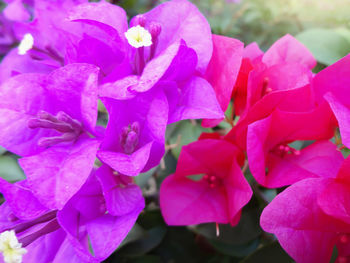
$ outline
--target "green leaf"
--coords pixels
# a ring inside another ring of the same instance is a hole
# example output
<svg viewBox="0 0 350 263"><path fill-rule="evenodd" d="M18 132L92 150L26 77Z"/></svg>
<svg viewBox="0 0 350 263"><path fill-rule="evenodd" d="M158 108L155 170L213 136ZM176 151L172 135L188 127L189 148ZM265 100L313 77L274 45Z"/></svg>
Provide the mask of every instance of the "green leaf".
<svg viewBox="0 0 350 263"><path fill-rule="evenodd" d="M149 179L156 171L159 167L160 166L157 166L144 173L139 174L137 177L134 177L135 183L142 188L144 188L147 184Z"/></svg>
<svg viewBox="0 0 350 263"><path fill-rule="evenodd" d="M262 232L259 226L259 211L252 209L244 209L240 220L237 226L232 227L231 225L227 224L219 224L219 231L220 233L218 237L216 235L216 228L215 224L205 224L197 225L194 229L195 232L204 236L209 239L216 240L225 243L233 245L240 245L245 244L257 238Z"/></svg>
<svg viewBox="0 0 350 263"><path fill-rule="evenodd" d="M209 132L212 130L203 128L200 124L196 123L193 123L189 121L182 121L177 124L170 137L169 138L169 143L175 146L176 144L176 147L172 149L172 152L176 158L178 158L181 151L182 146L186 145L194 141L196 141L202 132Z"/></svg>
<svg viewBox="0 0 350 263"><path fill-rule="evenodd" d="M126 237L122 242L119 247L118 249L119 249L125 245L129 243L133 242L139 239L140 239L145 236L146 232L139 224L135 223L135 224Z"/></svg>
<svg viewBox="0 0 350 263"><path fill-rule="evenodd" d="M140 257L134 258L133 257L132 261L128 261L128 262L137 263L162 263L162 259L158 256L154 255L145 255Z"/></svg>
<svg viewBox="0 0 350 263"><path fill-rule="evenodd" d="M133 242L127 244L120 249L117 253L120 255L130 257L135 257L146 254L155 248L160 244L164 237L168 229L164 226L157 226L147 231L143 237Z"/></svg>
<svg viewBox="0 0 350 263"><path fill-rule="evenodd" d="M342 35L330 29L324 29L321 28L317 29L310 29L303 32L297 35L296 38L304 44L312 53L318 61L324 64L328 65L332 64L340 59L349 53L350 53L350 42Z"/></svg>
<svg viewBox="0 0 350 263"><path fill-rule="evenodd" d="M24 174L20 167L15 159L9 156L0 156L0 177L10 182L14 182L22 180L26 179L25 178Z"/></svg>
<svg viewBox="0 0 350 263"><path fill-rule="evenodd" d="M242 261L240 262L242 263L246 263L267 262L281 262L285 263L294 262L292 258L283 250L277 241L274 242L265 246L260 249L259 249Z"/></svg>
<svg viewBox="0 0 350 263"><path fill-rule="evenodd" d="M211 245L218 251L226 255L232 256L235 257L243 257L248 255L254 251L255 250L256 250L260 243L260 239L256 239L246 244L233 246L234 245L224 243L216 240L208 240Z"/></svg>
<svg viewBox="0 0 350 263"><path fill-rule="evenodd" d="M0 146L0 155L4 154L6 151L6 149Z"/></svg>

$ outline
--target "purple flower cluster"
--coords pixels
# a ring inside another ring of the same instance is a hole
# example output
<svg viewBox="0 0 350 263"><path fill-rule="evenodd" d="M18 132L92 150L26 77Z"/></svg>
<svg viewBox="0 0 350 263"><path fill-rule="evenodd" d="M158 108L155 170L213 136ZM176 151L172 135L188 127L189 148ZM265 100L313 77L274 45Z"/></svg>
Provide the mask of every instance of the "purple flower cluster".
<svg viewBox="0 0 350 263"><path fill-rule="evenodd" d="M0 33L0 51L15 45L6 55L0 65L0 146L22 157L19 162L28 179L12 184L0 179L0 189L6 200L0 208L0 248L6 262L68 262L99 262L108 257L118 246L133 226L144 205L141 189L133 183L133 177L159 164L164 153L165 131L168 124L185 119L222 119L223 113L212 86L204 77L213 51L213 41L209 25L197 8L186 0L172 0L160 5L149 12L135 17L128 24L125 11L119 7L105 2L90 3L86 0L27 1L11 0L0 18L0 23L5 24ZM109 115L107 128L97 126L98 105L99 99L105 106Z"/></svg>

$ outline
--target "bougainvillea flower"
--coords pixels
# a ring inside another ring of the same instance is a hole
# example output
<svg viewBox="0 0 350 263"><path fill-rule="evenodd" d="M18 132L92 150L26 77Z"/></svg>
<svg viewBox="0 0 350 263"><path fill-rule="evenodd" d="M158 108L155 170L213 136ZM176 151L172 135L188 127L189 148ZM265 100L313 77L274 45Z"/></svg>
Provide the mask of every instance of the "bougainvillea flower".
<svg viewBox="0 0 350 263"><path fill-rule="evenodd" d="M109 113L109 120L103 141L102 140L101 149L98 153L99 159L123 175L136 176L142 171L146 171L159 163L164 153L165 132L168 119L168 114L169 108L167 99L162 89L158 88L139 95L132 99L126 100L117 100L105 98L103 100Z"/></svg>
<svg viewBox="0 0 350 263"><path fill-rule="evenodd" d="M242 153L233 145L223 140L203 139L183 147L181 152L175 174L169 176L163 181L160 191L160 205L163 216L168 225L188 225L211 222L237 224L240 217L240 212L243 207L250 200L252 193L251 188L241 172L240 167L238 163L242 163Z"/></svg>
<svg viewBox="0 0 350 263"><path fill-rule="evenodd" d="M243 43L235 39L217 35L213 35L213 54L210 61L206 72L205 77L208 81L213 87L222 110L226 111L230 101L232 92L237 78L242 60L243 50ZM208 127L217 125L221 120L203 120L202 125Z"/></svg>
<svg viewBox="0 0 350 263"><path fill-rule="evenodd" d="M312 86L315 91L316 97L318 101L326 100L329 104L338 122L343 144L350 148L350 132L349 134L350 121L348 117L350 113L350 97L348 94L348 88L350 84L350 54L334 64L328 67L322 71L317 74L314 78L312 82Z"/></svg>
<svg viewBox="0 0 350 263"><path fill-rule="evenodd" d="M19 161L27 176L29 185L39 200L49 208L62 208L65 203L83 184L91 171L99 144L99 140L94 138L97 115L97 84L98 70L95 66L86 64L71 64L54 71L50 75L38 74L24 74L11 78L0 86L0 113L2 117L0 121L0 144L8 150L21 156L26 156Z"/></svg>
<svg viewBox="0 0 350 263"><path fill-rule="evenodd" d="M2 191L6 187L10 187L5 196L6 202L1 206L0 231L14 231L19 241L26 251L23 257L23 262L66 262L100 262L107 258L118 246L133 226L144 205L141 190L130 182L119 176L112 174L108 170L104 169L92 174L83 186L60 211L43 209L28 188L24 188L25 182L18 183L14 185L1 181L0 186ZM118 202L107 202L107 196L118 197ZM17 247L13 247L11 251L24 254ZM30 219L24 214L25 210L31 215ZM108 188L101 187L100 183L107 185L108 182ZM15 205L16 201L21 202L21 206Z"/></svg>
<svg viewBox="0 0 350 263"><path fill-rule="evenodd" d="M329 262L335 245L343 239L344 234L350 233L350 225L325 213L318 204L318 198L319 194L326 190L329 185L331 179L323 178L312 178L303 180L289 187L275 198L264 210L262 214L260 224L265 231L276 234L278 240L281 245L291 257L299 263L308 263L312 262L327 263Z"/></svg>
<svg viewBox="0 0 350 263"><path fill-rule="evenodd" d="M31 16L30 12L26 9L25 5L28 6L33 7L33 0L5 0L6 4L7 2L8 4L3 11L2 11L4 15L8 20L22 22L29 21Z"/></svg>
<svg viewBox="0 0 350 263"><path fill-rule="evenodd" d="M311 69L316 65L316 61L306 47L290 35L286 35L278 40L263 54L255 43L247 46L243 56L243 61L233 95L237 112L237 115L245 114L253 105L263 97L275 91L293 89L302 87L309 83L313 75Z"/></svg>
<svg viewBox="0 0 350 263"><path fill-rule="evenodd" d="M94 59L104 65L112 65L105 61L115 56L114 60L119 62L111 68L101 67L101 71L105 73L102 80L105 84L100 87L100 96L121 100L129 99L147 91L158 85L169 87L164 89L170 103L169 122L174 122L186 118L223 118L223 112L218 104L212 87L200 74L204 74L212 54L213 46L209 24L195 6L186 0L177 0L164 3L147 13L135 17L130 23L130 27L128 30L125 11L120 9L117 24L114 15L109 10L111 5L106 2L82 4L73 9L70 15L70 20L91 25L114 36L114 41L99 39L93 41L94 52L89 51L91 41L95 36L88 33L90 39L85 41L84 49L80 43L72 53L78 56L69 58L81 62L84 57L84 62L89 62L91 52L99 57ZM104 14L103 19L95 13L95 9Z"/></svg>
<svg viewBox="0 0 350 263"><path fill-rule="evenodd" d="M263 97L246 112L245 116L240 118L238 122L230 132L224 137L238 146L243 150L247 148L246 141L248 126L249 125L259 120L269 117L275 109L282 111L298 113L303 113L315 111L315 113L324 111L327 116L332 115L331 110L325 102L321 105L318 106L314 97L314 93L310 85L308 85L300 88L288 90L281 90L269 93ZM335 119L333 117L328 120L335 125Z"/></svg>
<svg viewBox="0 0 350 263"><path fill-rule="evenodd" d="M85 0L70 0L54 1L36 0L34 6L30 8L33 9L33 20L29 22L17 22L13 24L11 29L14 31L15 38L20 44L5 56L0 65L0 83L13 76L22 73L48 73L65 64L65 58L68 47L71 43L79 40L83 30L80 25L73 23L66 19L68 10L78 3L85 2ZM32 37L32 45L28 46L22 53L19 47L25 42L26 36Z"/></svg>
<svg viewBox="0 0 350 263"><path fill-rule="evenodd" d="M108 28L109 31L116 31L125 44L124 50L128 53L125 58L128 63L122 63L119 68L125 67L131 69L131 74L135 78L143 75L142 73L146 65L154 59L159 62L167 58L170 64L177 52L165 56L157 57L174 44L184 40L189 48L193 49L197 57L198 61L194 61L196 69L204 73L212 54L212 42L210 28L209 24L195 6L189 2L184 0L174 0L160 5L149 12L135 17L130 23L130 32L128 31L126 15L124 10L115 10L119 15L116 21L115 16L110 10L119 8L104 2L82 4L73 9L70 15L70 20L91 24L101 28ZM154 70L153 78L160 78L163 74L158 70L166 71L168 67L163 64L164 69L156 68ZM151 37L151 43L143 45L143 40L142 35L147 39ZM137 40L140 44L136 44L134 37L140 36ZM102 20L98 13L104 13ZM152 65L158 65L154 61ZM145 33L139 35L141 31ZM147 79L147 81L152 81L152 79ZM134 30L138 28L139 32ZM128 34L134 31L134 34Z"/></svg>
<svg viewBox="0 0 350 263"><path fill-rule="evenodd" d="M0 55L4 55L5 54L9 51L16 40L12 28L13 27L12 22L5 18L3 14L1 12L0 14ZM1 81L1 75L0 77L0 83Z"/></svg>
<svg viewBox="0 0 350 263"><path fill-rule="evenodd" d="M264 53L260 50L259 46L254 42L245 47L243 53L243 57L238 76L233 90L232 97L234 101L234 107L236 115L241 115L244 111L246 106L247 98L247 87L249 75L251 71L261 63L262 57Z"/></svg>
<svg viewBox="0 0 350 263"><path fill-rule="evenodd" d="M338 257L336 262L348 262L350 258L349 250L350 242L350 214L349 216L350 201L348 193L350 188L350 159L348 158L343 163L338 173L330 173L329 176L334 178L315 178L303 180L291 186L275 198L264 210L261 217L261 225L264 230L275 234L283 248L298 262L302 263L317 262L326 263L330 261L334 246L336 246L338 251Z"/></svg>
<svg viewBox="0 0 350 263"><path fill-rule="evenodd" d="M271 187L279 187L291 184L303 179L310 177L315 177L332 172L336 174L343 159L341 152L337 151L336 146L329 142L319 142L299 151L288 145L294 141L299 140L316 140L329 139L333 137L335 125L328 121L332 116L330 111L315 109L317 110L305 113L284 112L277 110L272 113L269 117L255 122L248 126L247 141L247 153L250 170L257 181L264 186ZM266 167L268 170L266 175Z"/></svg>
<svg viewBox="0 0 350 263"><path fill-rule="evenodd" d="M285 90L302 87L309 83L313 75L311 69L316 65L316 61L306 47L290 35L286 35L274 43L262 57L262 63L251 72L248 79L247 92L247 107L248 109L257 102L260 98L269 93L279 90Z"/></svg>

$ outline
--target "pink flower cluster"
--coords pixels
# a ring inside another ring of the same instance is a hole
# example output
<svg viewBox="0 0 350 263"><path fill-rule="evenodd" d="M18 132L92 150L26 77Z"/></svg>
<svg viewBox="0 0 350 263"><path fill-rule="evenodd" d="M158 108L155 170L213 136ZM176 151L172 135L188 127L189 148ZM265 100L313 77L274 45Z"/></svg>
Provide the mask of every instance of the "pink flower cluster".
<svg viewBox="0 0 350 263"><path fill-rule="evenodd" d="M245 176L249 171L261 187L272 188L287 187L263 210L260 226L266 231L275 234L283 248L299 263L328 263L335 246L338 251L337 263L350 262L350 159L344 159L341 150L350 146L350 54L317 74L312 72L317 62L306 48L289 34L283 37L263 53L255 42L247 46L238 40L224 36L212 35L208 22L195 6L186 0L167 1L144 14L135 16L129 23L125 10L106 1L92 2L85 0L6 0L7 6L0 15L0 54L5 56L0 64L0 146L21 157L19 163L27 179L13 184L0 178L0 190L6 200L0 207L0 249L5 262L101 262L114 252L131 229L145 205L141 190L133 178L159 164L165 152L165 132L169 124L188 119L203 119L202 126L217 127L223 122L224 113L231 104L232 109L224 118L232 127L228 132L216 128L213 133L203 133L197 141L183 147L175 173L166 178L160 188L160 205L165 221L170 225L188 225L212 222L235 225L239 222L242 209L251 199L253 192ZM105 106L108 123L103 127L98 124L99 102Z"/></svg>
<svg viewBox="0 0 350 263"><path fill-rule="evenodd" d="M337 262L350 262L350 158L345 160L340 150L350 146L350 94L348 90L350 86L350 55L316 74L311 71L317 63L311 53L299 42L290 35L286 35L274 43L264 54L255 42L243 48L232 39L214 36L214 53L207 71L223 111L227 108L232 98L233 107L232 112L225 120L231 124L232 128L228 133L215 132L202 134L197 141L183 147L175 173L166 178L161 187L160 194L160 202L163 215L169 225L189 225L209 222L237 224L243 207L248 203L252 195L252 190L243 174L248 168L254 178L262 187L271 188L289 187L274 199L264 210L261 217L261 226L265 231L275 234L281 245L297 263L328 263L335 245L338 250ZM202 124L209 127L217 125L220 121L204 120ZM236 65L241 65L238 71Z"/></svg>

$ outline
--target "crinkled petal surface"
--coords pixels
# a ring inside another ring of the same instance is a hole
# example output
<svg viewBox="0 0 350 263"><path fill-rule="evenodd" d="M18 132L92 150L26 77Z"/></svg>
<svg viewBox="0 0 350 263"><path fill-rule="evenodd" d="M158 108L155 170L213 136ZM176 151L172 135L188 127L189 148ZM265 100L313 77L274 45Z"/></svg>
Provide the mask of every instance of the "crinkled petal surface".
<svg viewBox="0 0 350 263"><path fill-rule="evenodd" d="M266 65L270 66L278 64L288 63L292 62L301 64L310 69L311 69L315 66L317 62L311 53L303 44L293 37L288 34L275 42L264 55L262 60Z"/></svg>
<svg viewBox="0 0 350 263"><path fill-rule="evenodd" d="M186 178L177 178L173 175L169 175L162 183L160 193L160 204L162 213L165 220L169 225L190 225L210 222L229 223L229 215L227 205L226 194L223 187L219 188L211 189L207 183L203 182L196 182Z"/></svg>
<svg viewBox="0 0 350 263"><path fill-rule="evenodd" d="M252 193L249 185L244 178L236 160L238 152L235 146L222 140L204 139L184 147L180 155L177 169L175 174L168 176L161 185L160 194L160 202L161 210L166 222L171 225L189 225L209 222L228 223L237 223L236 219L242 208L249 200ZM212 188L204 179L195 180L187 176L204 175L214 175L223 183Z"/></svg>
<svg viewBox="0 0 350 263"><path fill-rule="evenodd" d="M326 99L330 106L338 122L339 126L340 134L341 134L342 142L345 146L350 147L350 118L349 120L350 112L350 107L349 109L350 104L346 105L345 105L331 93L326 93L324 96L325 100Z"/></svg>
<svg viewBox="0 0 350 263"><path fill-rule="evenodd" d="M199 11L196 6L186 0L174 0L163 3L147 13L143 14L147 21L152 22L156 22L160 24L162 28L156 52L156 56L172 44L181 40L184 40L189 47L195 50L198 57L198 63L196 69L202 73L204 73L212 55L213 46L210 27L204 16Z"/></svg>
<svg viewBox="0 0 350 263"><path fill-rule="evenodd" d="M293 183L310 175L304 174L300 178L298 173L293 173L292 176L287 179L287 175L281 182L275 181L269 181L269 172L266 176L265 168L268 163L269 154L272 153L274 148L281 144L289 143L295 140L317 140L328 139L333 136L334 124L330 115L327 119L322 107L320 107L313 111L305 113L300 113L284 112L277 110L267 118L255 122L248 126L247 141L247 153L250 169L256 180L262 185L270 187L279 187L285 184L281 183ZM337 153L334 166L336 167L341 157Z"/></svg>
<svg viewBox="0 0 350 263"><path fill-rule="evenodd" d="M24 22L29 20L30 18L30 13L25 8L23 2L22 4L22 0L15 0L8 4L8 5L3 11L4 14L6 18L13 21Z"/></svg>
<svg viewBox="0 0 350 263"><path fill-rule="evenodd" d="M342 103L348 105L350 104L350 96L348 96L348 88L350 85L350 77L349 79L350 71L350 55L348 55L343 58L337 62L328 67L316 74L312 82L312 86L315 91L315 94L318 101L322 101L325 94L329 92L333 93L336 98L341 100Z"/></svg>
<svg viewBox="0 0 350 263"><path fill-rule="evenodd" d="M97 119L97 84L98 70L95 66L86 64L71 64L53 71L50 75L34 74L22 74L8 80L0 86L0 114L5 117L0 119L0 145L17 154L24 156L37 153L43 150L37 145L39 138L59 135L56 131L41 129L30 129L27 122L43 110L55 115L60 111L63 111L75 119L82 122L86 130L93 132Z"/></svg>
<svg viewBox="0 0 350 263"><path fill-rule="evenodd" d="M307 179L299 182L288 188L276 197L264 210L262 214L260 224L265 231L272 233L276 235L281 245L294 260L301 263L308 263L313 262L328 263L332 254L333 248L335 244L338 232L344 232L349 230L349 225L337 221L333 218L323 213L317 202L318 194L325 190L328 186L331 179Z"/></svg>
<svg viewBox="0 0 350 263"><path fill-rule="evenodd" d="M4 196L13 213L19 218L23 220L28 220L36 218L43 214L45 212L47 212L47 208L44 207L36 198L27 186L25 181L20 182L13 184L9 183L0 177L0 191Z"/></svg>
<svg viewBox="0 0 350 263"><path fill-rule="evenodd" d="M70 200L62 210L58 212L58 220L63 229L67 232L67 236L77 252L86 262L100 262L107 258L118 246L126 236L134 224L139 214L144 207L144 202L140 203L132 212L122 216L113 216L107 213L100 185L95 177L91 177L81 189L75 197ZM91 244L92 254L87 241ZM87 202L94 206L84 205Z"/></svg>
<svg viewBox="0 0 350 263"><path fill-rule="evenodd" d="M117 99L126 99L134 97L139 93L148 91L154 87L160 80L175 81L183 81L189 78L194 74L197 61L197 56L193 49L187 47L183 41L179 41L174 43L168 47L159 55L146 64L141 76L132 75L121 79L113 83L106 83L99 88L99 93L101 97L107 97Z"/></svg>
<svg viewBox="0 0 350 263"><path fill-rule="evenodd" d="M328 141L320 141L314 143L307 147L301 150L299 155L289 155L283 158L273 154L269 154L269 162L268 166L270 167L267 181L267 185L272 188L278 187L282 185L290 185L303 179L316 177L331 178L335 178L344 160L344 159L340 151L338 150L336 145Z"/></svg>
<svg viewBox="0 0 350 263"><path fill-rule="evenodd" d="M101 184L106 203L107 210L111 215L115 216L119 216L130 213L136 209L140 204L144 202L142 194L142 190L135 184L130 183L126 184L123 184L118 175L113 174L113 170L104 164L103 166L96 171L96 175L98 178Z"/></svg>
<svg viewBox="0 0 350 263"><path fill-rule="evenodd" d="M128 30L127 18L125 10L116 5L109 3L105 1L94 3L84 3L80 5L76 6L70 11L69 18L71 20L88 20L97 21L111 26L117 30L121 37L124 37L124 32Z"/></svg>
<svg viewBox="0 0 350 263"><path fill-rule="evenodd" d="M76 142L69 145L54 146L36 155L22 158L19 162L28 179L28 185L34 194L42 204L52 209L62 209L65 204L81 187L84 184L90 173L95 161L96 155L100 142L93 139L81 138Z"/></svg>
<svg viewBox="0 0 350 263"><path fill-rule="evenodd" d="M46 83L46 78L44 75L34 74L27 74L23 75L20 75L6 81L0 88L0 115L2 116L0 119L0 145L12 152L19 155L27 155L38 152L42 150L38 145L38 140L42 137L47 137L56 133L52 131L43 129L38 130L30 129L27 124L30 119L35 117L38 112L43 109L53 112L54 105L50 103L48 91L43 87Z"/></svg>
<svg viewBox="0 0 350 263"><path fill-rule="evenodd" d="M214 48L212 57L209 64L206 72L205 77L208 81L213 87L217 98L222 110L225 111L229 104L234 86L240 69L243 53L243 43L235 39L217 35L213 35L213 42ZM216 125L222 120L215 120L211 121L207 120L202 121L202 125L211 127Z"/></svg>
<svg viewBox="0 0 350 263"><path fill-rule="evenodd" d="M98 155L101 160L109 165L115 170L127 175L135 176L143 170L147 170L158 164L164 153L165 130L168 119L168 112L169 108L167 100L162 89L156 89L139 95L133 99L120 101L111 99L105 99L104 101L110 115L110 119L105 133L105 137ZM140 126L140 131L138 141L133 154L126 154L121 144L120 138L123 128L133 124L136 121Z"/></svg>
<svg viewBox="0 0 350 263"><path fill-rule="evenodd" d="M210 119L219 119L223 118L224 114L216 98L215 93L211 85L204 79L200 77L192 77L191 79L180 87L180 92L179 97L177 101L176 106L172 106L174 110L169 117L169 123L171 123L182 120L187 119L199 119L203 118Z"/></svg>

